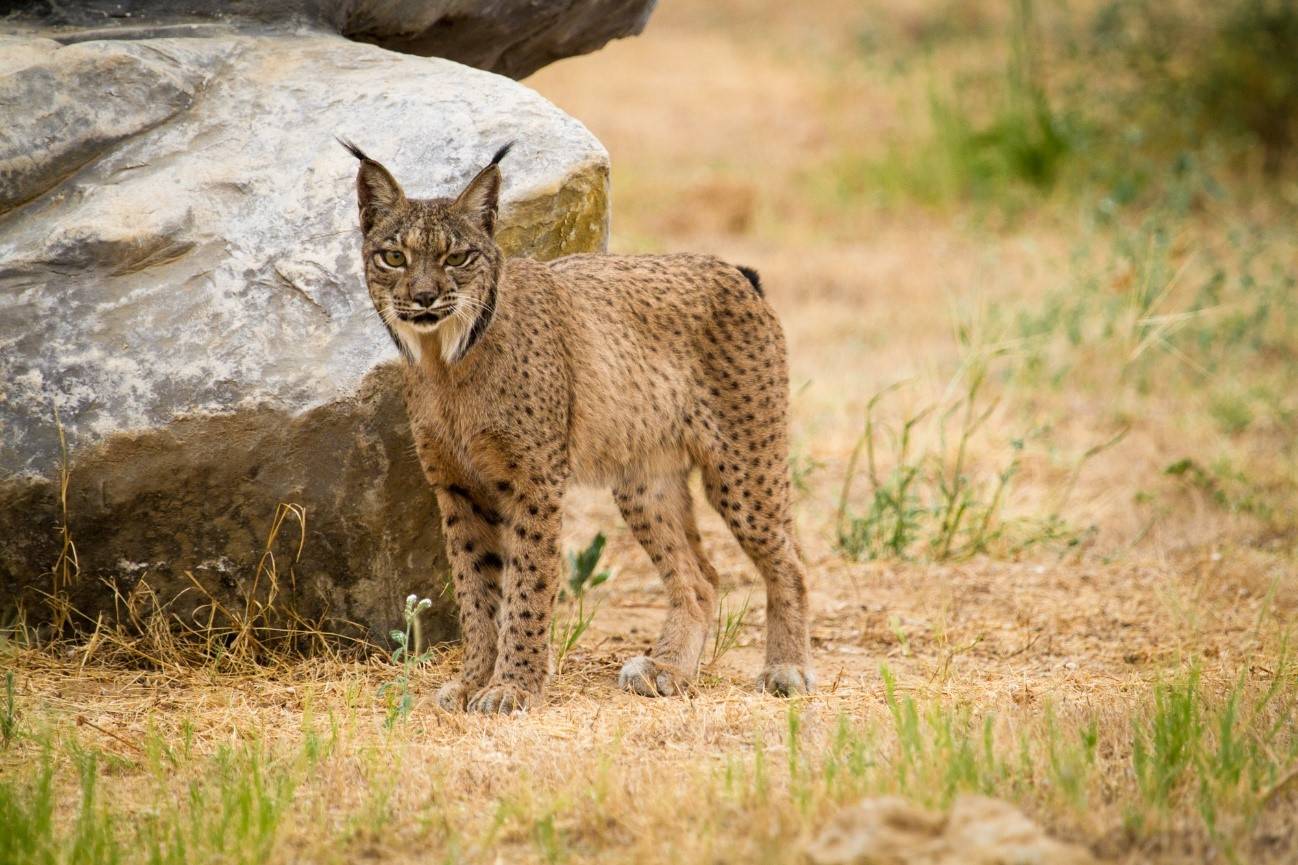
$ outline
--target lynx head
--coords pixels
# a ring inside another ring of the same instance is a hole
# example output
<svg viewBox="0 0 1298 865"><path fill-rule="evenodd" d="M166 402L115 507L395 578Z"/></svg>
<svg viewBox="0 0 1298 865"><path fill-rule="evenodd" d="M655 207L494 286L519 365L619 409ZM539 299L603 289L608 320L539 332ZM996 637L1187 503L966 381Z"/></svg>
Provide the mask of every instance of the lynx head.
<svg viewBox="0 0 1298 865"><path fill-rule="evenodd" d="M505 144L455 199L408 199L390 172L347 141L340 141L360 162L357 180L360 226L364 236L363 259L369 293L377 311L406 358L419 361L426 335L432 335L444 362L453 363L461 359L478 340L493 316L503 255L494 238L501 178L498 165L513 144Z"/></svg>

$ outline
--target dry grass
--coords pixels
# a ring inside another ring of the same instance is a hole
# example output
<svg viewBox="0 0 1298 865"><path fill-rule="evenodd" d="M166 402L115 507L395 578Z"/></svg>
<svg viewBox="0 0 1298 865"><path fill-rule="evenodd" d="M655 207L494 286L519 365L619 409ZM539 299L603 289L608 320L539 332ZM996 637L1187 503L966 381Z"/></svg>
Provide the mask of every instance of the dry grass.
<svg viewBox="0 0 1298 865"><path fill-rule="evenodd" d="M1118 862L1294 861L1297 680L1289 646L1298 595L1295 333L1289 276L1298 264L1283 180L1271 199L1239 195L1169 212L1153 206L1097 221L1080 196L1057 195L1005 213L959 200L926 205L839 195L832 181L846 151L888 161L890 140L929 133L913 116L932 79L996 65L1005 12L981 5L677 2L661 8L644 36L546 69L529 83L590 126L613 153L615 249L707 249L760 269L790 338L801 528L813 575L814 643L823 691L795 704L757 696L749 685L761 661L762 590L718 519L700 509L706 543L724 577L733 611L754 588L753 601L691 698L648 701L615 690L619 662L651 642L665 607L656 576L605 494L577 493L568 504L568 547L606 531L613 579L591 592L599 611L554 682L547 706L522 718L490 719L440 713L431 694L457 662L452 649L412 671L413 710L389 729L382 690L401 670L379 658L240 663L230 654L163 654L169 636L153 627L151 645L104 634L80 646L3 650L15 683L13 734L0 752L0 819L27 827L49 766L51 857L31 861L151 861L799 862L802 843L837 805L867 793L896 791L933 805L969 788L1014 800L1055 832ZM900 382L876 407L875 484L862 469L845 509L861 516L900 462L894 431L912 417L917 509L942 499L941 477L967 476L977 508L1012 463L979 551L930 544L932 520L900 554L845 556L836 543L840 492L873 395ZM897 59L944 27L979 32L907 65ZM955 473L967 388L980 375L986 382ZM1198 292L1222 271L1221 296L1203 302ZM884 48L859 56L863 32Z"/></svg>

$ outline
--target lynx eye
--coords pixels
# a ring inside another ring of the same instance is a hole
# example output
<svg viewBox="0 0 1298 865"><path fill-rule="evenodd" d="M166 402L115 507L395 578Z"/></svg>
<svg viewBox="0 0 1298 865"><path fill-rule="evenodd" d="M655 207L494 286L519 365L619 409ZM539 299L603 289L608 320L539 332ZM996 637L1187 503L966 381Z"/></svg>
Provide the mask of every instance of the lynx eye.
<svg viewBox="0 0 1298 865"><path fill-rule="evenodd" d="M384 250L379 255L382 263L389 267L394 268L404 267L406 263L406 257L401 251L395 250Z"/></svg>
<svg viewBox="0 0 1298 865"><path fill-rule="evenodd" d="M466 263L469 258L469 253L465 250L448 254L444 260L445 265L449 267L459 267Z"/></svg>

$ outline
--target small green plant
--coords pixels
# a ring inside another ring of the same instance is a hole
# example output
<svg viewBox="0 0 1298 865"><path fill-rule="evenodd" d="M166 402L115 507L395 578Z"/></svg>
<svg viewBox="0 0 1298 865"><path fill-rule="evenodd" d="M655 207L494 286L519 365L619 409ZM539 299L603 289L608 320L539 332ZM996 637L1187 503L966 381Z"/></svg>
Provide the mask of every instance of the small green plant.
<svg viewBox="0 0 1298 865"><path fill-rule="evenodd" d="M878 768L878 750L873 727L858 727L846 714L840 714L831 740L825 752L820 771L829 792L837 799L846 800L858 798L870 789L871 776Z"/></svg>
<svg viewBox="0 0 1298 865"><path fill-rule="evenodd" d="M805 495L810 492L810 482L812 475L825 467L825 463L801 451L793 451L789 457L790 480L794 490L801 495Z"/></svg>
<svg viewBox="0 0 1298 865"><path fill-rule="evenodd" d="M122 861L125 851L118 840L115 815L99 794L99 755L91 750L73 753L79 783L80 805L73 820L69 824L55 818L63 808L56 795L56 762L48 744L43 751L34 778L26 784L0 780L0 862L22 865L44 865L48 863L87 863L91 865L109 865Z"/></svg>
<svg viewBox="0 0 1298 865"><path fill-rule="evenodd" d="M1199 671L1194 667L1183 682L1157 686L1154 696L1154 710L1148 722L1136 725L1133 732L1132 765L1142 795L1146 801L1160 808L1166 808L1173 791L1182 777L1192 768L1203 732L1199 701Z"/></svg>
<svg viewBox="0 0 1298 865"><path fill-rule="evenodd" d="M810 757L805 751L801 735L802 727L802 717L799 704L790 702L787 712L787 759L790 793L793 800L803 814L807 813L812 803L816 784L815 776L811 773L812 767Z"/></svg>
<svg viewBox="0 0 1298 865"><path fill-rule="evenodd" d="M187 783L183 796L165 796L154 819L140 824L137 847L146 851L146 861L160 865L178 865L198 861L217 861L253 865L269 861L283 819L291 806L296 786L292 765L278 765L259 742L250 742L238 748L222 747L196 779Z"/></svg>
<svg viewBox="0 0 1298 865"><path fill-rule="evenodd" d="M990 477L976 478L970 467L970 443L996 407L995 402L981 403L987 373L985 365L972 367L963 397L938 416L933 405L903 419L898 428L880 427L874 416L880 400L899 386L895 385L876 393L867 404L865 427L851 454L840 493L836 519L838 548L851 559L916 558L923 556L936 560L962 559L988 551L995 542L1005 542L1014 550L1065 536L1057 513L1045 521L1007 520L1003 512L1010 483L1018 472L1025 440L1011 439L1006 463ZM863 514L850 509L852 487L863 455L872 490ZM914 446L915 432L928 418L935 418L936 448L919 450ZM892 438L895 464L887 474L880 472L878 454L880 438ZM958 418L954 449L945 446L952 418Z"/></svg>
<svg viewBox="0 0 1298 865"><path fill-rule="evenodd" d="M1241 672L1233 687L1220 698L1205 693L1199 668L1193 665L1155 687L1152 702L1143 715L1133 720L1131 762L1139 803L1145 809L1129 808L1128 823L1139 828L1152 818L1157 825L1182 803L1193 803L1210 836L1225 848L1227 858L1234 862L1233 843L1248 836L1267 804L1298 777L1298 744L1292 723L1295 697L1291 686L1293 674L1287 646L1282 647L1269 683L1256 682L1248 669Z"/></svg>
<svg viewBox="0 0 1298 865"><path fill-rule="evenodd" d="M1209 412L1223 433L1230 435L1237 435L1247 430L1254 420L1254 415L1246 395L1237 393L1222 393L1213 397L1208 407Z"/></svg>
<svg viewBox="0 0 1298 865"><path fill-rule="evenodd" d="M609 579L611 574L608 570L596 571L606 544L606 536L602 533L597 533L586 548L578 552L568 554L569 570L568 588L573 598L579 598L587 591L600 585Z"/></svg>
<svg viewBox="0 0 1298 865"><path fill-rule="evenodd" d="M1187 457L1176 461L1165 468L1165 475L1180 479L1183 484L1204 494L1213 505L1229 513L1249 514L1265 520L1274 520L1277 516L1277 506L1258 490L1258 485L1225 460L1217 460L1207 468L1192 458Z"/></svg>
<svg viewBox="0 0 1298 865"><path fill-rule="evenodd" d="M70 862L116 862L121 855L116 836L112 813L100 803L98 795L98 762L96 753L90 752L80 762L82 800L79 814L74 828Z"/></svg>
<svg viewBox="0 0 1298 865"><path fill-rule="evenodd" d="M934 805L946 806L959 791L970 790L988 794L994 791L998 782L1008 771L994 749L993 729L994 717L987 714L980 724L975 723L967 706L948 707L935 702L922 716L918 705L912 697L898 695L896 677L886 665L880 669L885 688L885 701L892 719L898 750L893 767L898 790Z"/></svg>
<svg viewBox="0 0 1298 865"><path fill-rule="evenodd" d="M553 617L551 624L551 640L556 652L556 672L561 672L566 658L592 623L599 606L595 604L588 613L585 607L585 597L588 591L606 582L612 576L609 570L596 571L606 543L606 537L598 532L585 549L568 555L569 571L567 591L575 606L561 622L558 616Z"/></svg>
<svg viewBox="0 0 1298 865"><path fill-rule="evenodd" d="M1004 91L992 117L982 124L973 120L966 109L934 98L931 112L938 137L946 152L958 191L985 197L1017 182L1044 192L1052 187L1073 147L1069 123L1051 103L1043 83L1031 0L1019 0L1015 3L1010 36L1010 59L1004 73Z"/></svg>
<svg viewBox="0 0 1298 865"><path fill-rule="evenodd" d="M414 593L406 598L403 614L406 629L390 631L390 637L396 645L391 654L391 661L401 667L401 672L394 680L380 686L378 695L386 707L385 725L390 729L397 721L405 718L413 707L414 698L410 686L410 677L415 668L427 661L432 653L428 650L421 651L422 645L419 615L433 605L430 598L419 599Z"/></svg>
<svg viewBox="0 0 1298 865"><path fill-rule="evenodd" d="M885 200L909 198L928 204L944 204L957 199L1001 204L1013 212L1028 199L1051 191L1078 150L1081 136L1076 112L1062 109L1047 90L1043 71L1046 67L1030 0L1014 2L1008 41L1008 63L976 81L958 81L949 86L931 85L927 105L929 134L921 140L892 140L882 158L852 151L832 165L834 196L870 195Z"/></svg>
<svg viewBox="0 0 1298 865"><path fill-rule="evenodd" d="M905 630L899 617L895 614L890 614L888 618L888 627L901 648L903 656L909 656L911 652L909 638Z"/></svg>
<svg viewBox="0 0 1298 865"><path fill-rule="evenodd" d="M1093 718L1078 730L1075 741L1067 741L1061 733L1052 707L1048 707L1046 716L1047 730L1047 753L1050 777L1055 789L1059 791L1074 808L1083 809L1087 803L1087 790L1094 768L1099 739L1098 722Z"/></svg>
<svg viewBox="0 0 1298 865"><path fill-rule="evenodd" d="M839 496L835 525L838 549L852 560L901 559L962 560L980 554L1001 551L1011 555L1041 544L1078 545L1084 535L1067 527L1062 514L1082 468L1091 458L1122 441L1125 430L1080 455L1045 517L1009 517L1005 512L1013 479L1018 475L1026 445L1042 431L1009 439L1000 467L978 472L972 459L972 444L997 406L997 401L984 399L989 373L986 359L974 358L958 376L965 379L962 395L939 413L937 403L905 417L894 427L876 421L876 409L883 398L900 387L899 383L877 392L867 404L864 428L849 458ZM863 457L871 490L863 512L852 508L852 491ZM890 442L894 466L885 474L880 469L882 443ZM915 444L919 431L933 444L922 448Z"/></svg>
<svg viewBox="0 0 1298 865"><path fill-rule="evenodd" d="M901 382L875 393L867 404L865 426L850 455L839 499L836 522L839 548L852 559L879 558L888 553L900 557L905 555L918 531L923 511L912 488L921 468L911 457L912 430L932 411L928 408L904 420L897 438L896 465L885 481L881 481L876 461L876 407L885 396L901 387ZM849 500L863 450L866 454L873 491L867 513L861 517L849 514Z"/></svg>
<svg viewBox="0 0 1298 865"><path fill-rule="evenodd" d="M737 609L730 607L725 603L728 593L718 605L717 621L714 633L713 649L710 664L715 664L736 645L750 608L751 592L749 592Z"/></svg>
<svg viewBox="0 0 1298 865"><path fill-rule="evenodd" d="M968 537L966 555L983 551L990 537L991 522L999 513L1002 499L1011 478L1018 472L1019 454L1023 449L1023 440L1016 439L1009 442L1013 455L1009 463L998 474L989 499L985 502L979 501L978 492L966 472L970 439L996 408L994 401L984 409L978 406L979 393L986 380L986 366L978 366L972 375L963 405L952 406L947 417L964 409L956 452L950 472L940 465L937 476L938 499L933 510L938 525L936 534L930 542L934 558L942 561L952 556L963 531ZM945 417L941 429L945 433Z"/></svg>
<svg viewBox="0 0 1298 865"><path fill-rule="evenodd" d="M33 777L24 784L8 778L0 779L0 863L34 863L54 860L47 858L47 851L53 850L56 830L54 822L55 804L54 784L55 766L51 752L46 747L34 768Z"/></svg>
<svg viewBox="0 0 1298 865"><path fill-rule="evenodd" d="M568 858L562 832L556 823L555 814L551 812L535 821L533 827L534 840L545 862L550 863L558 863Z"/></svg>
<svg viewBox="0 0 1298 865"><path fill-rule="evenodd" d="M17 722L15 694L15 679L14 674L12 670L5 672L5 704L3 710L0 714L0 742L7 749L16 737L18 729Z"/></svg>

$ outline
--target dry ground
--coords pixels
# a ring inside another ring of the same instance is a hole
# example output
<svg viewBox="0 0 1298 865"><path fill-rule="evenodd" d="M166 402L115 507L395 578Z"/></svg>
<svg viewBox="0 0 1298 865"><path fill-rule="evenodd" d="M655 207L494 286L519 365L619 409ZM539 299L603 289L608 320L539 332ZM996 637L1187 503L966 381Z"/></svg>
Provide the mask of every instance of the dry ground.
<svg viewBox="0 0 1298 865"><path fill-rule="evenodd" d="M99 651L10 651L20 736L0 754L0 816L13 815L47 764L65 861L104 861L115 837L133 862L152 849L156 861L801 862L803 843L838 805L868 793L897 792L938 807L959 790L981 790L1014 801L1056 833L1116 862L1294 861L1297 680L1286 648L1297 601L1293 351L1231 345L1191 358L1170 337L1234 308L1182 315L1181 294L1233 254L1223 239L1234 226L1258 226L1260 272L1294 272L1298 259L1280 216L1298 200L1291 181L1272 204L1218 205L1190 212L1172 228L1162 277L1112 253L1115 228L1098 226L1062 195L1014 218L960 201L929 206L840 195L831 167L846 149L877 155L915 116L930 78L981 60L990 42L955 43L917 70L859 57L863 27L878 40L907 40L945 14L980 32L997 32L1005 15L977 6L677 1L663 4L644 36L547 68L527 82L588 125L613 155L614 250L705 249L759 269L790 338L800 526L812 571L815 653L823 690L791 704L752 693L761 658L762 588L719 521L701 505L706 544L726 580L728 613L751 605L689 699L643 700L615 690L619 662L651 643L665 607L656 576L605 493L576 493L568 505L567 542L576 549L604 530L612 579L591 594L595 622L564 661L545 708L511 719L450 716L435 709L431 693L455 663L453 648L412 673L413 709L388 729L380 687L400 674L392 664L318 660L229 675L167 663L143 671L102 663ZM837 546L838 530L869 513L874 492L862 450L845 515L838 502L871 396L902 381L874 410L878 487L913 465L917 500L928 504L963 473L970 514L943 556L940 524L917 515L911 542L890 550L867 525L856 558ZM1101 301L1154 279L1154 303L1102 325L1085 319L1074 341L1063 319L1033 331L1020 325L1090 278ZM905 461L890 433L918 415ZM97 773L97 796L84 805L86 771Z"/></svg>

